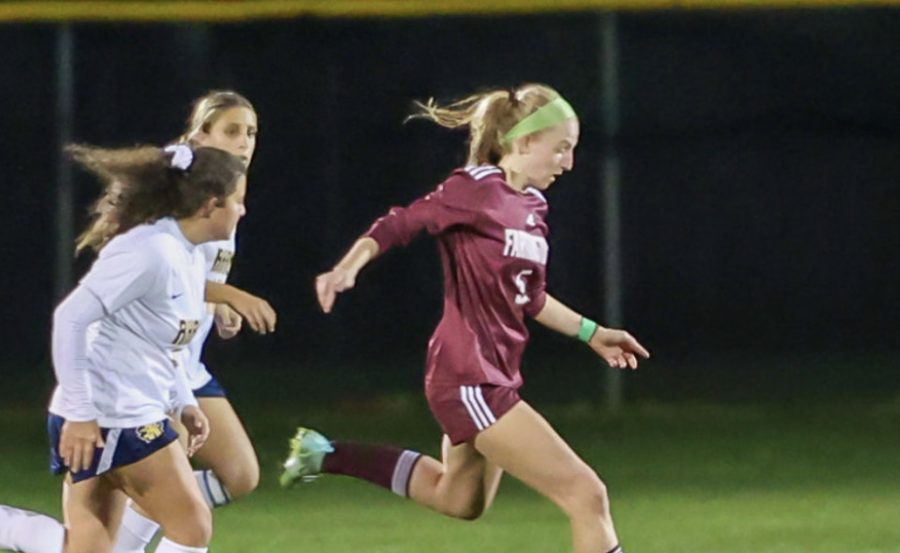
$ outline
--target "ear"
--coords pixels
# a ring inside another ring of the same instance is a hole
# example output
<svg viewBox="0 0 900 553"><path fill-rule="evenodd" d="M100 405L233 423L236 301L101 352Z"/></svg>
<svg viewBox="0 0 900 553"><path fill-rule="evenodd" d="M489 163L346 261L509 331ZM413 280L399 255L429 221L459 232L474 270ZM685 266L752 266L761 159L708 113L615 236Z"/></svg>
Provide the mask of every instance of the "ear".
<svg viewBox="0 0 900 553"><path fill-rule="evenodd" d="M529 134L521 137L514 142L517 146L517 150L519 154L528 154L530 150L533 135Z"/></svg>
<svg viewBox="0 0 900 553"><path fill-rule="evenodd" d="M219 203L218 199L214 197L210 197L200 208L197 213L200 218L207 218L211 217L212 213L219 207Z"/></svg>
<svg viewBox="0 0 900 553"><path fill-rule="evenodd" d="M209 135L204 130L200 129L193 134L190 138L190 142L195 146L200 147L205 146Z"/></svg>

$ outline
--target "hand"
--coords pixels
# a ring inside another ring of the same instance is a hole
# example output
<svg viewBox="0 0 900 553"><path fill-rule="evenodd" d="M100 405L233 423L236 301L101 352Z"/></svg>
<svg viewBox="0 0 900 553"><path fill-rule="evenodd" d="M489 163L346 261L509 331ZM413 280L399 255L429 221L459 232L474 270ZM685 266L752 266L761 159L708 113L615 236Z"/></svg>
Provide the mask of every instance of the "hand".
<svg viewBox="0 0 900 553"><path fill-rule="evenodd" d="M269 303L263 299L246 292L240 290L229 301L230 306L240 314L248 323L253 331L262 334L274 332L277 319L276 313Z"/></svg>
<svg viewBox="0 0 900 553"><path fill-rule="evenodd" d="M638 365L637 355L647 360L651 354L634 338L626 331L614 329L608 329L599 327L589 341L588 345L613 368L627 368L636 369Z"/></svg>
<svg viewBox="0 0 900 553"><path fill-rule="evenodd" d="M67 420L62 427L59 446L59 452L66 466L74 473L89 468L92 462L95 448L103 448L104 444L100 429L96 420L79 422Z"/></svg>
<svg viewBox="0 0 900 553"><path fill-rule="evenodd" d="M334 268L331 271L321 274L316 278L315 285L318 301L324 313L330 313L336 298L337 294L345 291L354 287L355 283L355 275L347 270L339 268Z"/></svg>
<svg viewBox="0 0 900 553"><path fill-rule="evenodd" d="M210 431L209 420L199 407L193 405L189 405L183 408L181 415L181 421L187 430L188 434L187 454L190 458L204 445L208 438Z"/></svg>
<svg viewBox="0 0 900 553"><path fill-rule="evenodd" d="M231 339L239 333L242 327L242 323L243 319L240 314L227 304L223 303L215 304L214 313L214 319L218 334L223 340Z"/></svg>

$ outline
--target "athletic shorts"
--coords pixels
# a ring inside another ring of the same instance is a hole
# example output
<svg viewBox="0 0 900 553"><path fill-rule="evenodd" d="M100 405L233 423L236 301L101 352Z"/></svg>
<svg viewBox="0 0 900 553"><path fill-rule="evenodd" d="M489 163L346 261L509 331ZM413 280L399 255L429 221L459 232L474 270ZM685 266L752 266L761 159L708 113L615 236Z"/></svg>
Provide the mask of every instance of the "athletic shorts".
<svg viewBox="0 0 900 553"><path fill-rule="evenodd" d="M106 447L95 449L90 467L72 474L73 483L101 475L115 468L132 464L149 456L176 440L179 435L171 428L168 418L164 420L133 428L100 428ZM50 471L55 474L64 474L68 470L58 449L61 432L65 419L52 413L48 417L48 433L50 444Z"/></svg>
<svg viewBox="0 0 900 553"><path fill-rule="evenodd" d="M211 376L209 380L202 386L193 390L193 393L196 398L222 397L226 397L226 392L216 378Z"/></svg>
<svg viewBox="0 0 900 553"><path fill-rule="evenodd" d="M451 444L456 445L471 440L481 431L491 426L511 409L520 399L517 390L512 388L487 384L471 385L426 384L426 396L432 413L444 432L450 438Z"/></svg>

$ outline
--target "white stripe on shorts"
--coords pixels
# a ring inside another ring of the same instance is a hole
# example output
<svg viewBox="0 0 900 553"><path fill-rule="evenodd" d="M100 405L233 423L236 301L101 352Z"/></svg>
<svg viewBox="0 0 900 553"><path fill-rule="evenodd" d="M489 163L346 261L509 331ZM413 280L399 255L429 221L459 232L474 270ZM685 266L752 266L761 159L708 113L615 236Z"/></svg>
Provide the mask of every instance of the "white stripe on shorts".
<svg viewBox="0 0 900 553"><path fill-rule="evenodd" d="M479 431L484 429L483 424L477 415L472 406L469 402L467 391L468 387L464 386L460 386L461 399L469 414L471 419L472 419Z"/></svg>
<svg viewBox="0 0 900 553"><path fill-rule="evenodd" d="M488 421L488 426L496 423L496 419L490 408L486 403L484 399L482 394L482 390L480 386L474 387L475 396L477 403L481 406L483 414L487 417Z"/></svg>
<svg viewBox="0 0 900 553"><path fill-rule="evenodd" d="M108 471L111 467L116 449L118 440L122 429L118 428L114 428L109 431L105 440L104 448L97 469L96 474L99 475Z"/></svg>
<svg viewBox="0 0 900 553"><path fill-rule="evenodd" d="M461 398L470 416L478 429L483 430L496 422L496 419L484 400L480 386L460 386Z"/></svg>

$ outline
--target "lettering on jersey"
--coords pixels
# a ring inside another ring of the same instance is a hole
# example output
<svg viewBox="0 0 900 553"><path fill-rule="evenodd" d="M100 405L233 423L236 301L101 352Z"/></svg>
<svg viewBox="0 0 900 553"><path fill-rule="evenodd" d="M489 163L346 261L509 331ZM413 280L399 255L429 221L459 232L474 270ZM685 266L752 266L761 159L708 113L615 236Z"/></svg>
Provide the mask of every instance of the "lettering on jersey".
<svg viewBox="0 0 900 553"><path fill-rule="evenodd" d="M183 346L189 343L199 328L200 324L199 320L181 320L179 323L179 331L172 343L174 345L179 346Z"/></svg>
<svg viewBox="0 0 900 553"><path fill-rule="evenodd" d="M528 269L518 272L514 279L515 286L519 292L515 297L515 304L521 306L530 302L530 298L527 294L527 287L526 278L532 274L534 270Z"/></svg>
<svg viewBox="0 0 900 553"><path fill-rule="evenodd" d="M150 443L163 435L164 431L163 422L156 422L142 426L135 429L135 433L139 439L146 443Z"/></svg>
<svg viewBox="0 0 900 553"><path fill-rule="evenodd" d="M503 252L503 256L525 259L538 263L542 265L546 265L549 251L549 245L543 236L535 236L521 230L513 229L505 229L505 246Z"/></svg>
<svg viewBox="0 0 900 553"><path fill-rule="evenodd" d="M234 252L219 248L215 260L211 268L210 272L217 273L227 276L231 269Z"/></svg>

